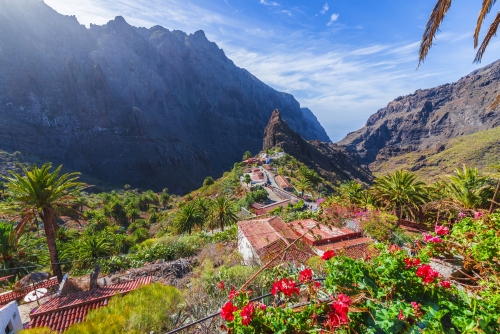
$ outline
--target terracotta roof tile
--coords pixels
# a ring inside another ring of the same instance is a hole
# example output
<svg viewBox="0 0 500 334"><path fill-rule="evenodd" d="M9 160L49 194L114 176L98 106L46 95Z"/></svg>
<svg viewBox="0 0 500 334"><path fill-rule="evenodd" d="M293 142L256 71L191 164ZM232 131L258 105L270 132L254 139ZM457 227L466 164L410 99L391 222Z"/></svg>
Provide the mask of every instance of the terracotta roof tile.
<svg viewBox="0 0 500 334"><path fill-rule="evenodd" d="M309 233L304 237L305 241L312 245L319 245L347 239L351 239L360 236L360 232L356 232L347 228L343 227L339 228L325 225L317 222L311 219L307 219L303 220L299 220L288 223L298 235L302 235L312 228L312 233Z"/></svg>
<svg viewBox="0 0 500 334"><path fill-rule="evenodd" d="M63 297L54 298L41 306L34 313L30 314L31 320L29 324L29 328L40 327L50 327L53 331L62 332L72 325L84 321L89 310L95 309L106 305L111 297L118 293L125 294L138 288L142 285L146 285L151 283L153 277L149 276L133 281L101 287L91 290L76 293Z"/></svg>
<svg viewBox="0 0 500 334"><path fill-rule="evenodd" d="M275 177L275 179L276 183L282 188L293 188L293 187L287 179L281 175L279 175Z"/></svg>

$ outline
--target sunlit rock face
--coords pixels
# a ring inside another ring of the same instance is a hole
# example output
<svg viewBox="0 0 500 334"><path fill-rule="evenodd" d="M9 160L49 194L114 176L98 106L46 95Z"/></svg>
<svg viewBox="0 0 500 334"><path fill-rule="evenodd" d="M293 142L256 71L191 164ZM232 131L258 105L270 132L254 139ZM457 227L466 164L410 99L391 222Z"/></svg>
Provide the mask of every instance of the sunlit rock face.
<svg viewBox="0 0 500 334"><path fill-rule="evenodd" d="M83 27L74 17L60 15L39 0L0 0L0 149L35 155L120 185L127 184L144 188L161 189L165 187L179 193L199 187L206 175L218 176L239 160L245 151L257 152L262 146L262 133L273 110L278 107L290 126L307 139L330 141L323 128L311 113L302 111L298 102L290 95L276 91L263 83L244 69L238 68L215 43L209 42L202 30L190 35L156 26L149 29L130 26L121 16L102 26Z"/></svg>

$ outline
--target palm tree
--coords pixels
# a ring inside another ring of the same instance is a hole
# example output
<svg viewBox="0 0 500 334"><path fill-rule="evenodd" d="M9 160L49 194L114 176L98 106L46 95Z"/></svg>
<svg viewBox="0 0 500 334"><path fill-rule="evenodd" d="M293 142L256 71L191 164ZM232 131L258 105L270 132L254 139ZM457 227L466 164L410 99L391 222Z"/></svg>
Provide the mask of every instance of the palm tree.
<svg viewBox="0 0 500 334"><path fill-rule="evenodd" d="M248 185L247 186L251 183L251 178L249 174L245 174L244 179L244 183Z"/></svg>
<svg viewBox="0 0 500 334"><path fill-rule="evenodd" d="M11 176L6 178L8 182L7 187L11 195L13 202L13 206L18 209L22 218L15 229L15 238L18 238L28 224L36 224L38 218L40 218L43 224L53 272L57 277L60 282L63 277L62 270L59 261L56 244L56 234L58 227L56 220L59 215L72 213L78 216L78 212L71 207L79 204L74 194L86 188L85 184L77 181L79 173L71 173L59 175L62 167L62 164L51 173L52 163L47 163L39 168L35 165L28 169L21 166L24 176L14 172L10 172Z"/></svg>
<svg viewBox="0 0 500 334"><path fill-rule="evenodd" d="M250 151L246 151L243 156L243 160L247 160L252 157L252 153Z"/></svg>
<svg viewBox="0 0 500 334"><path fill-rule="evenodd" d="M477 168L468 168L465 164L461 170L457 168L455 171L456 175L448 176L444 183L444 189L443 189L445 198L444 200L447 205L459 209L471 210L481 208L485 208L493 193L487 177L480 175Z"/></svg>
<svg viewBox="0 0 500 334"><path fill-rule="evenodd" d="M299 177L295 182L295 187L296 187L298 191L302 193L302 197L304 197L305 191L307 191L311 189L312 187L312 185L310 181L304 177Z"/></svg>
<svg viewBox="0 0 500 334"><path fill-rule="evenodd" d="M422 39L419 52L419 65L424 61L433 43L433 41L446 14L450 8L452 0L437 0L436 4L430 16L425 29ZM492 37L495 36L500 23L500 11L499 11L490 26L475 56L474 62L479 63L481 60ZM483 0L481 9L478 16L474 34L474 48L477 49L479 44L479 35L485 19L492 9L496 2L496 0ZM495 99L488 109L492 110L500 105L500 93Z"/></svg>
<svg viewBox="0 0 500 334"><path fill-rule="evenodd" d="M28 241L27 234L23 234L20 241L14 237L15 233L15 228L13 224L9 223L0 223L0 261L2 269L0 273L1 276L5 276L10 273L14 274L14 273L18 274L22 273L25 274L29 272L28 268L15 269L11 270L10 268L16 268L23 267L29 264L27 256L32 255L28 249Z"/></svg>
<svg viewBox="0 0 500 334"><path fill-rule="evenodd" d="M417 180L417 176L414 174L404 170L398 170L375 180L374 186L375 194L384 204L386 208L394 211L399 220L398 224L399 224L404 214L414 217L414 212L419 209L419 206L424 204L427 198L426 184Z"/></svg>
<svg viewBox="0 0 500 334"><path fill-rule="evenodd" d="M203 218L197 206L193 203L188 203L179 209L175 216L174 221L177 228L181 233L187 232L191 234L194 227L199 225L199 227L203 226Z"/></svg>
<svg viewBox="0 0 500 334"><path fill-rule="evenodd" d="M233 201L229 197L225 196L218 196L212 203L211 213L212 213L211 217L213 221L214 225L219 226L223 232L224 231L224 227L233 224L237 221L237 217L233 207Z"/></svg>

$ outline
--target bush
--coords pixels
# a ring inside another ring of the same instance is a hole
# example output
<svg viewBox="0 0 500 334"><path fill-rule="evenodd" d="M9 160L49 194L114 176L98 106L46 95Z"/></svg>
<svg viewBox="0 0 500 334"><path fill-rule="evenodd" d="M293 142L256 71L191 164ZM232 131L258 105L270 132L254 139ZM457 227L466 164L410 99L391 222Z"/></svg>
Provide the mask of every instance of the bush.
<svg viewBox="0 0 500 334"><path fill-rule="evenodd" d="M212 176L208 176L204 179L203 186L207 186L212 185L214 184L214 180Z"/></svg>

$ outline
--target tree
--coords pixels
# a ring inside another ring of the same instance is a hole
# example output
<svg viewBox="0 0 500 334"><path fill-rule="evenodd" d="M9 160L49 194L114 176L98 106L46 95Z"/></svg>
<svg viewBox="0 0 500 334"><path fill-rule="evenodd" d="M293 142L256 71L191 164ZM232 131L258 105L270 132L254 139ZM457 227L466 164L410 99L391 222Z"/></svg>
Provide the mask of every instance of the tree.
<svg viewBox="0 0 500 334"><path fill-rule="evenodd" d="M399 220L402 220L404 214L414 217L415 210L425 203L427 197L426 184L417 180L417 176L414 174L404 170L398 170L375 180L374 186L375 194L384 204L386 208L394 211Z"/></svg>
<svg viewBox="0 0 500 334"><path fill-rule="evenodd" d="M249 174L245 174L244 178L244 182L248 185L247 186L251 183L251 178Z"/></svg>
<svg viewBox="0 0 500 334"><path fill-rule="evenodd" d="M419 66L425 59L432 45L436 34L439 30L439 27L443 21L446 14L450 8L452 0L437 0L436 4L430 16L425 29L420 46L419 53ZM481 9L478 16L474 34L474 49L478 49L479 35L485 19L492 9L496 2L496 0L483 0ZM499 11L490 26L476 54L474 61L476 63L480 62L492 37L495 36L500 23L500 11ZM488 109L492 110L500 105L500 93L495 99Z"/></svg>
<svg viewBox="0 0 500 334"><path fill-rule="evenodd" d="M214 184L214 180L212 176L208 176L204 179L203 186L207 186L212 185Z"/></svg>
<svg viewBox="0 0 500 334"><path fill-rule="evenodd" d="M302 197L304 197L306 191L310 191L308 190L312 189L312 185L310 181L306 178L301 176L295 182L295 187L296 187L298 191L302 193Z"/></svg>
<svg viewBox="0 0 500 334"><path fill-rule="evenodd" d="M246 151L243 156L243 160L247 160L251 158L252 158L252 153L250 151Z"/></svg>
<svg viewBox="0 0 500 334"><path fill-rule="evenodd" d="M233 206L233 201L229 197L225 196L218 196L212 203L212 213L211 217L215 225L220 227L222 231L224 231L224 227L233 224L237 221L237 217L234 211Z"/></svg>
<svg viewBox="0 0 500 334"><path fill-rule="evenodd" d="M455 175L448 176L444 183L444 189L445 203L454 208L459 209L471 210L481 208L486 208L493 193L487 177L480 175L477 168L469 168L464 164L462 170L457 168L455 171Z"/></svg>
<svg viewBox="0 0 500 334"><path fill-rule="evenodd" d="M191 234L194 227L199 225L199 227L203 226L203 219L201 214L197 206L193 203L188 203L179 209L174 218L174 222L179 232L183 233L187 232Z"/></svg>
<svg viewBox="0 0 500 334"><path fill-rule="evenodd" d="M166 188L164 188L160 194L158 196L159 203L162 205L163 209L166 209L171 196L168 193L168 189Z"/></svg>
<svg viewBox="0 0 500 334"><path fill-rule="evenodd" d="M7 187L12 197L14 207L18 209L22 218L15 229L16 234L14 238L18 238L28 224L36 224L38 218L40 218L43 224L52 267L53 272L57 277L60 282L63 276L56 245L56 233L58 229L58 225L56 220L59 215L71 213L78 215L78 212L71 207L79 204L74 194L86 188L85 184L77 181L79 173L70 173L59 175L62 167L62 164L51 173L52 163L47 163L39 168L35 165L29 168L21 167L24 176L14 172L10 172L11 176L6 178L8 182Z"/></svg>

